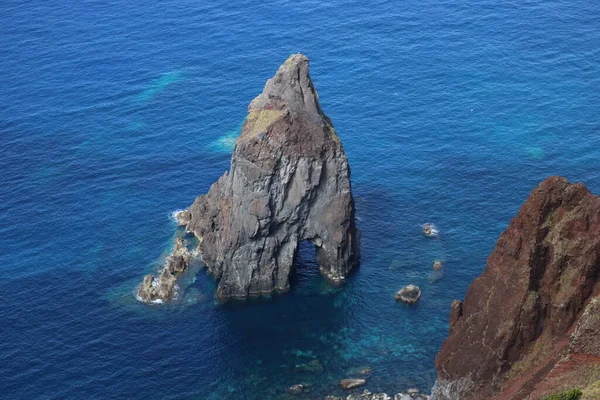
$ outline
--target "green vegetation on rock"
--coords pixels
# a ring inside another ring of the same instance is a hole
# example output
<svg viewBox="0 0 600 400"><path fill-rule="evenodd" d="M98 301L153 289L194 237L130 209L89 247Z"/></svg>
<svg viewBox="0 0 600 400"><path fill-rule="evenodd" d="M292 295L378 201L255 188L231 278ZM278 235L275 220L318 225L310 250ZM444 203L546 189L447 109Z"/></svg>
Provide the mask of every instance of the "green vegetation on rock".
<svg viewBox="0 0 600 400"><path fill-rule="evenodd" d="M543 400L579 400L582 395L583 394L581 390L577 388L560 393L553 394L545 397L544 398Z"/></svg>

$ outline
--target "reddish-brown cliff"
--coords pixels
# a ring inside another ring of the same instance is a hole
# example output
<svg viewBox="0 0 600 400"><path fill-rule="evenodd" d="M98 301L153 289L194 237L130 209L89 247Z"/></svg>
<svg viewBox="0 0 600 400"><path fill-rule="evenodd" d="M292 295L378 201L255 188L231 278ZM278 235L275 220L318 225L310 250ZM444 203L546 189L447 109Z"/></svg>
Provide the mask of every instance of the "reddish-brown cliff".
<svg viewBox="0 0 600 400"><path fill-rule="evenodd" d="M438 379L432 395L434 400L537 399L548 393L576 386L584 387L600 376L600 198L591 194L583 184L570 184L565 178L551 177L535 188L519 212L499 239L494 250L488 259L484 273L473 282L463 302L455 301L452 305L449 335L436 359Z"/></svg>

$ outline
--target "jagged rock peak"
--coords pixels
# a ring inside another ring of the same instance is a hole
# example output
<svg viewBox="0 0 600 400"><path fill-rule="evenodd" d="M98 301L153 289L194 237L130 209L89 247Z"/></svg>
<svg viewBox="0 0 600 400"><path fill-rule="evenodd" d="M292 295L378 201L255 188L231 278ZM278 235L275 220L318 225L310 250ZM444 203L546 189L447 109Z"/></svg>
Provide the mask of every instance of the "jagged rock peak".
<svg viewBox="0 0 600 400"><path fill-rule="evenodd" d="M309 60L304 54L293 54L280 67L274 77L268 80L262 93L252 101L248 108L250 114L256 110L273 109L278 110L284 107L290 112L301 113L315 119L315 123L321 123L323 118L323 114L319 105L317 94L309 74Z"/></svg>
<svg viewBox="0 0 600 400"><path fill-rule="evenodd" d="M328 117L324 115L319 104L318 96L309 74L309 61L307 57L301 54L294 54L288 58L278 70L275 76L267 81L262 93L251 102L248 108L248 114L240 136L236 142L238 146L251 142L255 142L256 137L267 140L272 146L271 150L281 151L290 156L298 155L320 157L325 147L334 147L339 151L343 152L340 141ZM249 156L252 151L243 147L242 152Z"/></svg>
<svg viewBox="0 0 600 400"><path fill-rule="evenodd" d="M590 374L580 372L595 368L600 369L600 318L589 318L598 308L600 294L600 198L591 194L583 184L570 184L565 178L551 177L534 189L525 203L499 239L494 250L488 258L485 272L472 283L463 302L455 301L452 306L449 335L436 359L438 378L431 398L435 400L524 399L537 399L565 387L587 387Z"/></svg>
<svg viewBox="0 0 600 400"><path fill-rule="evenodd" d="M328 117L324 115L319 105L317 94L309 75L309 61L303 54L294 54L281 66L274 77L268 80L262 93L252 101L248 109L248 115L232 154L230 170L212 185L208 193L197 198L188 210L177 215L179 223L198 238L198 253L210 272L219 280L217 296L223 299L289 290L289 274L293 271L299 242L306 239L314 245L321 273L333 282L342 282L359 260L359 232L355 225L349 165L340 141Z"/></svg>

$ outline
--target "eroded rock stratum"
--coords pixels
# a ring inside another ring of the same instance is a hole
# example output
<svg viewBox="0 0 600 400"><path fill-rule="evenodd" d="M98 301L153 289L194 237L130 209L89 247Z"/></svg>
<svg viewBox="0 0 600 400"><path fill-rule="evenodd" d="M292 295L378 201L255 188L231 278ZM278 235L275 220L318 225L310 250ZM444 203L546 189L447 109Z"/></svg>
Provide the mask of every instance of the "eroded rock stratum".
<svg viewBox="0 0 600 400"><path fill-rule="evenodd" d="M179 223L198 238L198 250L203 263L218 280L217 296L224 299L289 290L289 275L293 271L299 242L307 240L314 244L321 273L332 282L342 282L359 260L359 232L355 225L355 211L351 188L349 165L340 140L328 117L321 110L317 94L309 75L309 60L301 53L289 57L272 78L268 80L262 93L252 101L248 108L248 115L234 149L229 172L225 172L206 194L198 197L188 209L178 215ZM157 285L147 278L141 286L140 295L145 292L144 285Z"/></svg>

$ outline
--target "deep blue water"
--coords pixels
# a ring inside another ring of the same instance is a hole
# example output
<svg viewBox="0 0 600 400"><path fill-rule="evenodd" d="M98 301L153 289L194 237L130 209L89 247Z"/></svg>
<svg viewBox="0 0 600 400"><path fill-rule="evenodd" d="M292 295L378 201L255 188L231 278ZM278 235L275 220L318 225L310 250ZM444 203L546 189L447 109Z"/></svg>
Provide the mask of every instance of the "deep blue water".
<svg viewBox="0 0 600 400"><path fill-rule="evenodd" d="M352 375L352 368L368 366L374 369L366 387L395 393L414 385L428 391L435 377L434 357L446 335L450 300L463 297L471 281L481 272L494 243L534 186L548 176L561 174L600 193L600 3L588 0L558 1L427 0L387 1L126 1L2 0L0 28L0 397L10 399L279 399L288 385L301 382L314 384L306 398L322 399L324 393L338 393L337 380ZM144 274L157 269L177 229L169 213L187 206L228 168L231 145L245 117L247 105L291 52L307 53L324 111L331 117L350 159L359 226L363 234L361 267L341 290L328 286L318 275L311 248L304 248L292 292L267 299L219 305L214 300L215 283L202 271L189 275L182 301L164 307L139 304L132 293ZM394 302L393 293L410 282L423 288L422 302L412 308ZM421 236L419 223L434 221L443 233L437 240ZM318 358L325 368L322 374L302 372L295 367ZM444 276L434 276L431 266L435 258L445 261Z"/></svg>

